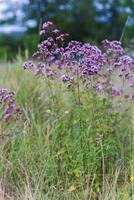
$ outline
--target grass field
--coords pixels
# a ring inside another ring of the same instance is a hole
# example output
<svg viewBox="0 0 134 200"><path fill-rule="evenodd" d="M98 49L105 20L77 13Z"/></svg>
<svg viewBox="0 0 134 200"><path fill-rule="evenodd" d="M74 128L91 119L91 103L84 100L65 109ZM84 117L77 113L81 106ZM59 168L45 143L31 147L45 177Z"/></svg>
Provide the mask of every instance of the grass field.
<svg viewBox="0 0 134 200"><path fill-rule="evenodd" d="M13 64L1 68L0 79L0 83L1 87L7 88L16 92L16 104L22 108L22 115L14 122L7 124L1 123L0 131L0 179L1 183L0 200L4 200L8 199L13 200L128 200L131 188L130 177L134 174L133 167L132 153L133 145L133 130L132 107L126 102L120 100L120 103L113 103L110 99L100 96L89 90L81 88L81 105L76 105L76 96L75 91L69 90L61 83L57 80L47 81L34 78L33 74L29 72L25 72L21 67L22 63L21 59Z"/></svg>

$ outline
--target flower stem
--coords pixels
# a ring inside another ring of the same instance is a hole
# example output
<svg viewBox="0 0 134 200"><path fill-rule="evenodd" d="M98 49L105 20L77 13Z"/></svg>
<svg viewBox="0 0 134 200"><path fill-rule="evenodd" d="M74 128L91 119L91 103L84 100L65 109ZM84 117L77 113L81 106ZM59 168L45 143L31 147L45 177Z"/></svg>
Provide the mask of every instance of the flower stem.
<svg viewBox="0 0 134 200"><path fill-rule="evenodd" d="M80 85L79 72L79 68L77 66L77 103L80 107L81 104L80 93Z"/></svg>

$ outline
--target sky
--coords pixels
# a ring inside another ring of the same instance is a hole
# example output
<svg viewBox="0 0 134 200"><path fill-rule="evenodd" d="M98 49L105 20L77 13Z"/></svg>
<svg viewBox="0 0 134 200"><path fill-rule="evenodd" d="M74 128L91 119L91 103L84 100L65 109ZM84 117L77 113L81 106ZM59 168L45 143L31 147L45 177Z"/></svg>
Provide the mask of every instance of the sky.
<svg viewBox="0 0 134 200"><path fill-rule="evenodd" d="M2 20L6 18L4 17L8 18L12 17L15 13L17 17L19 19L23 17L23 12L22 14L21 8L22 4L27 3L28 0L0 0L0 20ZM8 12L6 12L6 16L4 13L8 8ZM13 9L10 9L11 8Z"/></svg>
<svg viewBox="0 0 134 200"><path fill-rule="evenodd" d="M17 21L13 24L8 24L0 25L0 33L11 34L13 32L17 32L22 33L27 31L27 27L32 27L36 26L36 24L35 20L28 20L25 24L21 22L24 16L23 10L22 12L21 8L22 4L26 3L29 1L27 0L0 0L0 21L12 18L15 14L16 15ZM6 11L6 15L5 13ZM13 9L10 9L11 8Z"/></svg>
<svg viewBox="0 0 134 200"><path fill-rule="evenodd" d="M25 23L26 24L22 23L24 16L25 16L21 8L23 4L28 2L28 0L0 0L0 21L12 18L15 14L17 20L16 21L14 24L8 24L0 25L0 33L5 33L7 34L15 31L18 32L24 32L28 29L25 27L32 27L36 26L36 21L34 20L30 20ZM99 4L99 0L94 1L95 4L97 9L100 10L104 9L103 8L103 6L100 2ZM111 16L106 16L104 12L104 16L99 16L99 18L97 20L104 22L108 20L106 19ZM119 12L124 12L128 14L132 13L131 12L131 10L128 6L128 8L125 8L125 10L119 10ZM113 0L108 0L108 2L105 6L108 8L109 7L109 3ZM6 15L5 13L6 10ZM134 19L133 22L134 24ZM120 9L122 9L121 7Z"/></svg>

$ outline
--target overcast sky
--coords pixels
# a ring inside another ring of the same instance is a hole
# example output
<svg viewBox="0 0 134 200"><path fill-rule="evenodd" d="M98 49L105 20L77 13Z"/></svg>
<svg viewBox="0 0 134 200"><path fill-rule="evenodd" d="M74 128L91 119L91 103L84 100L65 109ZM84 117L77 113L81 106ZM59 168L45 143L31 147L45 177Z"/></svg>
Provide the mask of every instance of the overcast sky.
<svg viewBox="0 0 134 200"><path fill-rule="evenodd" d="M17 16L17 20L15 24L5 24L0 26L0 33L5 33L7 34L15 31L16 32L25 32L27 29L27 27L32 27L36 26L36 21L34 20L27 20L25 23L25 25L21 23L24 16L24 14L21 9L22 4L26 3L29 1L27 0L0 0L0 20L5 20L9 18L11 18L15 15ZM5 11L6 13L6 14L4 13ZM8 12L7 10L8 8Z"/></svg>
<svg viewBox="0 0 134 200"><path fill-rule="evenodd" d="M27 26L32 27L36 26L36 21L34 20L28 20L25 25L21 23L23 18L24 18L25 14L23 12L21 8L23 4L28 2L28 0L0 0L0 21L3 20L9 19L15 16L16 16L17 20L15 24L9 24L1 25L0 28L0 32L8 33L13 31L12 30L20 31L24 32L26 31L26 27L23 26ZM99 3L99 0L97 2L97 0L94 2L97 9L101 10L103 9L103 5ZM119 12L123 9L125 9L121 11L129 14L131 13L131 9L128 7L124 7L126 8L120 8ZM99 16L99 18L97 20L105 22L107 19L107 17L104 13L104 16ZM105 6L109 7L109 3L107 3ZM108 0L108 2L112 1L110 0ZM134 19L133 22L134 24ZM131 24L132 26L132 23Z"/></svg>
<svg viewBox="0 0 134 200"><path fill-rule="evenodd" d="M28 0L0 0L0 20L4 20L6 18L4 17L8 18L12 17L15 13L18 18L19 19L21 19L23 16L23 14L21 10L21 5L28 2ZM8 8L8 12L6 12L6 15L4 13Z"/></svg>

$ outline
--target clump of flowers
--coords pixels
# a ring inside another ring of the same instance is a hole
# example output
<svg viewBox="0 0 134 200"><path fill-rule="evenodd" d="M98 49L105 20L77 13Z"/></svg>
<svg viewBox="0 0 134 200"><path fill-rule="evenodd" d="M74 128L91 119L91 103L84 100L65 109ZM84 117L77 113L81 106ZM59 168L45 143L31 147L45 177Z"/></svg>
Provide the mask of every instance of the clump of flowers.
<svg viewBox="0 0 134 200"><path fill-rule="evenodd" d="M0 118L1 122L8 122L17 118L17 117L20 112L20 108L17 107L15 103L15 93L4 88L0 88L0 112L1 110L0 115L1 113Z"/></svg>
<svg viewBox="0 0 134 200"><path fill-rule="evenodd" d="M37 57L40 62L34 63L31 61L29 61L23 64L24 69L33 69L36 76L53 77L56 73L56 69L54 72L50 66L55 65L60 69L64 69L67 73L71 73L76 74L78 69L79 71L80 76L85 75L91 75L96 74L104 63L105 61L105 57L104 55L99 48L96 47L89 44L83 44L77 41L70 41L66 47L64 47L64 42L66 38L68 35L67 33L63 34L59 30L55 28L52 22L47 22L43 24L40 34L46 37L48 37L38 45L38 51L33 54L33 57Z"/></svg>
<svg viewBox="0 0 134 200"><path fill-rule="evenodd" d="M69 87L74 83L81 83L85 86L89 88L95 89L96 92L111 96L118 96L122 94L126 97L133 97L129 95L124 93L123 88L118 88L112 80L114 73L118 73L118 77L121 79L122 85L127 84L132 88L134 88L134 61L130 56L124 55L124 51L120 41L110 41L106 39L102 41L103 50L99 49L99 48L88 43L83 44L77 41L71 41L65 46L65 41L68 36L67 32L63 34L60 30L56 28L52 22L49 21L44 23L40 32L44 39L38 46L38 50L33 54L33 59L37 59L34 61L28 61L24 63L23 68L27 70L33 70L35 75L35 76L47 78L52 79L58 77Z"/></svg>

